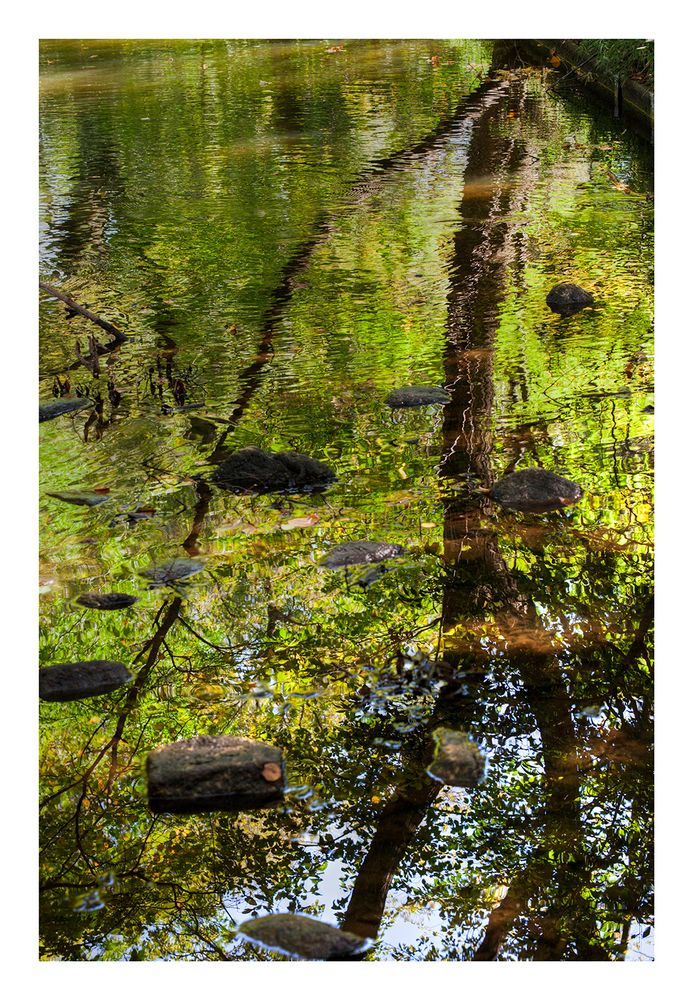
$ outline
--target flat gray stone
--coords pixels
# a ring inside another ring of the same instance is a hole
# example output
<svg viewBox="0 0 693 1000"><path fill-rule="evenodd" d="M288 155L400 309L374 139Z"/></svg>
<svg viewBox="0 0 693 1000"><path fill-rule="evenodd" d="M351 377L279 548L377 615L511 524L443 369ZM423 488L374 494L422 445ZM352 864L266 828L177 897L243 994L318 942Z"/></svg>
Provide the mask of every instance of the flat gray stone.
<svg viewBox="0 0 693 1000"><path fill-rule="evenodd" d="M500 504L516 510L539 513L568 506L578 501L583 493L582 488L570 480L539 468L530 468L509 474L494 485L491 491L491 497Z"/></svg>
<svg viewBox="0 0 693 1000"><path fill-rule="evenodd" d="M546 303L552 311L564 316L570 316L580 311L586 307L594 304L594 298L591 293L574 284L565 282L557 285L547 294Z"/></svg>
<svg viewBox="0 0 693 1000"><path fill-rule="evenodd" d="M385 399L385 403L392 408L399 408L432 405L444 405L450 402L450 396L445 390L437 386L408 386L392 390Z"/></svg>
<svg viewBox="0 0 693 1000"><path fill-rule="evenodd" d="M331 549L324 558L320 564L326 568L336 569L351 565L378 563L388 559L400 557L406 553L406 549L402 545L362 540L341 543Z"/></svg>
<svg viewBox="0 0 693 1000"><path fill-rule="evenodd" d="M39 669L39 696L44 701L63 702L101 695L113 691L132 680L132 675L122 663L114 661L95 660L52 665Z"/></svg>
<svg viewBox="0 0 693 1000"><path fill-rule="evenodd" d="M440 727L433 734L436 744L436 752L434 758L427 771L430 776L445 784L458 787L474 787L481 781L485 772L485 758L475 743L464 733Z"/></svg>
<svg viewBox="0 0 693 1000"><path fill-rule="evenodd" d="M39 423L53 419L68 412L75 412L88 406L92 405L91 400L78 398L79 399L56 399L39 404Z"/></svg>
<svg viewBox="0 0 693 1000"><path fill-rule="evenodd" d="M115 610L129 607L138 601L137 596L116 592L103 594L97 593L88 593L80 595L76 599L76 603L88 608L105 611L110 610Z"/></svg>
<svg viewBox="0 0 693 1000"><path fill-rule="evenodd" d="M211 476L211 482L220 488L236 492L259 493L296 491L303 492L324 488L335 480L336 476L332 469L324 463L296 452L270 452L254 447L247 447L236 452L226 459Z"/></svg>
<svg viewBox="0 0 693 1000"><path fill-rule="evenodd" d="M151 581L151 587L166 586L201 572L204 568L204 564L200 561L182 558L175 558L140 571L140 575Z"/></svg>
<svg viewBox="0 0 693 1000"><path fill-rule="evenodd" d="M258 943L271 950L296 958L317 961L331 961L348 960L366 950L372 942L312 918L294 914L275 914L243 922L238 929L238 933L249 940Z"/></svg>
<svg viewBox="0 0 693 1000"><path fill-rule="evenodd" d="M281 750L263 743L242 737L221 736L198 736L163 746L151 752L147 758L149 808L153 811L183 814L212 811L235 811L269 806L283 800L285 777Z"/></svg>
<svg viewBox="0 0 693 1000"><path fill-rule="evenodd" d="M58 499L64 502L76 505L85 506L97 506L109 500L110 496L95 493L79 492L47 492L46 496Z"/></svg>

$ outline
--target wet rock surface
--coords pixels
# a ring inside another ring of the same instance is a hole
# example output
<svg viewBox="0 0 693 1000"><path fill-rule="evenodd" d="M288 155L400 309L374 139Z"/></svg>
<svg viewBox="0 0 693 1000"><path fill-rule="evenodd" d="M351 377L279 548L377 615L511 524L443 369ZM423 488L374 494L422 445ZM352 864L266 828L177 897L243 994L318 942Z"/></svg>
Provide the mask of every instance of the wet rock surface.
<svg viewBox="0 0 693 1000"><path fill-rule="evenodd" d="M281 750L263 743L246 738L222 735L195 737L160 747L148 755L147 766L149 806L152 811L182 814L215 810L232 811L269 806L282 800L284 791L284 771Z"/></svg>
<svg viewBox="0 0 693 1000"><path fill-rule="evenodd" d="M440 727L433 734L436 744L435 756L428 769L428 775L445 784L460 787L474 787L481 781L485 772L485 758L475 743L464 733Z"/></svg>
<svg viewBox="0 0 693 1000"><path fill-rule="evenodd" d="M97 506L109 500L109 496L96 493L78 492L47 492L46 496L68 503L81 506Z"/></svg>
<svg viewBox="0 0 693 1000"><path fill-rule="evenodd" d="M574 284L568 283L561 283L553 287L546 297L546 303L552 311L563 316L570 316L580 311L586 307L594 304L594 298L591 293Z"/></svg>
<svg viewBox="0 0 693 1000"><path fill-rule="evenodd" d="M378 563L388 559L400 557L406 553L406 549L402 545L362 540L341 543L331 549L323 559L320 565L330 569L336 569L351 565L356 565L370 563Z"/></svg>
<svg viewBox="0 0 693 1000"><path fill-rule="evenodd" d="M108 693L131 681L133 676L122 663L115 661L96 660L52 665L39 669L39 695L42 700L60 702L76 700Z"/></svg>
<svg viewBox="0 0 693 1000"><path fill-rule="evenodd" d="M222 463L210 478L217 487L233 491L262 493L292 491L302 492L324 488L335 480L336 476L332 469L324 463L296 452L270 452L254 447L250 447L239 450Z"/></svg>
<svg viewBox="0 0 693 1000"><path fill-rule="evenodd" d="M249 940L259 943L272 950L288 955L314 961L346 960L363 952L370 945L370 941L349 933L317 920L294 914L276 914L244 922L238 929L239 933Z"/></svg>
<svg viewBox="0 0 693 1000"><path fill-rule="evenodd" d="M187 578L200 572L204 569L204 565L201 561L182 558L176 558L141 571L140 575L151 581L150 587L166 586Z"/></svg>
<svg viewBox="0 0 693 1000"><path fill-rule="evenodd" d="M95 593L89 593L83 594L76 598L76 602L82 606L87 608L99 610L115 610L129 607L138 601L137 597L132 595L116 592L103 594Z"/></svg>
<svg viewBox="0 0 693 1000"><path fill-rule="evenodd" d="M432 405L446 405L450 400L448 393L439 386L408 386L392 390L385 399L385 403L392 408L399 408Z"/></svg>
<svg viewBox="0 0 693 1000"><path fill-rule="evenodd" d="M58 399L39 404L39 423L53 419L64 414L80 410L88 406L92 405L90 400L78 398L80 399Z"/></svg>
<svg viewBox="0 0 693 1000"><path fill-rule="evenodd" d="M490 497L502 505L516 510L539 513L563 507L578 502L583 492L580 486L565 478L539 468L530 468L509 474L493 486Z"/></svg>

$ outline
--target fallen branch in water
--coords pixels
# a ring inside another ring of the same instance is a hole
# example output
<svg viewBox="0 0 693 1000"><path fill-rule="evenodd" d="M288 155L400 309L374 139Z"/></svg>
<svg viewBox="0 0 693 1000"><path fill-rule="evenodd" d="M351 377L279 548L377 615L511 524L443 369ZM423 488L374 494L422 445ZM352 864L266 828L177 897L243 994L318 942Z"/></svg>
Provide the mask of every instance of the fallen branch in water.
<svg viewBox="0 0 693 1000"><path fill-rule="evenodd" d="M63 302L73 311L78 314L83 316L102 328L119 342L124 342L128 339L126 335L120 331L117 327L93 313L73 300L69 295L39 280L39 287L49 295Z"/></svg>

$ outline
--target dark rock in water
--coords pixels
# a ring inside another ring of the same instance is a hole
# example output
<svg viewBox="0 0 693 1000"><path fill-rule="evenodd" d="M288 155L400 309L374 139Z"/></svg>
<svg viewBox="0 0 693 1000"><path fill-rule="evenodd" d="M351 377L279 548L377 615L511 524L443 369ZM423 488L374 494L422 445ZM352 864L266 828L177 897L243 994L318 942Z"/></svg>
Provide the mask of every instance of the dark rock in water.
<svg viewBox="0 0 693 1000"><path fill-rule="evenodd" d="M244 922L238 927L238 932L250 941L259 943L269 949L289 956L312 960L336 961L346 960L365 951L372 943L369 939L365 939L309 917L293 914L275 914Z"/></svg>
<svg viewBox="0 0 693 1000"><path fill-rule="evenodd" d="M157 566L153 566L141 571L140 575L152 581L150 587L166 586L201 572L204 568L203 563L196 560L181 558L175 558Z"/></svg>
<svg viewBox="0 0 693 1000"><path fill-rule="evenodd" d="M76 493L62 492L47 492L46 496L58 499L64 502L76 505L87 506L96 506L109 500L109 496L93 493L80 492Z"/></svg>
<svg viewBox="0 0 693 1000"><path fill-rule="evenodd" d="M198 736L160 747L148 755L147 764L149 805L153 811L183 814L217 810L232 811L269 806L282 800L285 782L281 750L263 743L242 737L221 736Z"/></svg>
<svg viewBox="0 0 693 1000"><path fill-rule="evenodd" d="M91 609L104 610L114 610L129 607L138 601L137 597L124 593L115 592L106 594L92 593L86 593L76 598L76 603Z"/></svg>
<svg viewBox="0 0 693 1000"><path fill-rule="evenodd" d="M408 386L392 390L386 398L384 403L393 408L399 408L430 405L446 405L450 400L448 393L442 388L435 386Z"/></svg>
<svg viewBox="0 0 693 1000"><path fill-rule="evenodd" d="M406 553L406 549L402 545L362 540L341 543L331 549L320 564L327 568L336 569L351 565L382 562L387 559L400 557Z"/></svg>
<svg viewBox="0 0 693 1000"><path fill-rule="evenodd" d="M39 423L53 419L63 414L76 411L92 405L90 400L78 398L79 399L58 399L39 404Z"/></svg>
<svg viewBox="0 0 693 1000"><path fill-rule="evenodd" d="M121 662L96 660L53 665L39 669L39 695L41 699L48 701L65 702L99 695L110 692L132 680L132 675Z"/></svg>
<svg viewBox="0 0 693 1000"><path fill-rule="evenodd" d="M436 744L435 756L427 771L430 776L445 784L460 787L474 787L482 780L485 770L485 759L476 744L464 733L439 727L433 734Z"/></svg>
<svg viewBox="0 0 693 1000"><path fill-rule="evenodd" d="M268 452L255 447L247 447L233 454L221 464L211 477L211 481L220 488L234 491L259 493L293 491L303 492L324 488L335 480L336 476L330 467L319 461L295 452Z"/></svg>
<svg viewBox="0 0 693 1000"><path fill-rule="evenodd" d="M594 298L592 294L578 286L570 283L560 283L550 290L546 299L546 303L552 311L564 316L570 316L580 311L586 307L594 304Z"/></svg>
<svg viewBox="0 0 693 1000"><path fill-rule="evenodd" d="M508 475L494 485L491 491L491 497L500 504L516 510L539 513L563 507L578 502L583 492L580 486L569 480L550 472L537 468L528 468Z"/></svg>

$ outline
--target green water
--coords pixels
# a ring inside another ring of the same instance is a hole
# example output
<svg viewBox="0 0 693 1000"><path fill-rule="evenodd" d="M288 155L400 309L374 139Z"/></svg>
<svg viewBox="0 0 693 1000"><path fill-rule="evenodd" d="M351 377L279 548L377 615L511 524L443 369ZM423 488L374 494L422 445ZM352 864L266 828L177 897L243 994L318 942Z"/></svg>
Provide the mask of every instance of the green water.
<svg viewBox="0 0 693 1000"><path fill-rule="evenodd" d="M41 277L125 331L128 342L99 355L98 372L77 360L100 329L41 293L40 400L64 393L90 397L90 408L41 424L41 665L93 659L122 660L137 679L114 693L67 703L41 703L41 956L49 960L286 960L235 936L244 919L291 910L376 940L366 960L640 960L652 958L652 707L653 267L652 150L604 112L556 86L556 76L539 69L509 70L493 42L352 41L342 42L44 42L41 47ZM189 736L226 733L257 738L283 749L289 787L285 806L262 811L159 817L148 811L145 760L151 749ZM204 485L220 460L244 445L299 451L330 464L336 484L312 495L238 496ZM586 494L576 506L542 515L505 511L487 491L505 472L537 465L579 482ZM441 725L468 732L488 759L485 781L473 790L445 786L427 776L432 732ZM399 543L408 553L375 581L318 566L331 546L356 537ZM449 406L393 411L382 402L390 389L411 384L447 385ZM149 588L140 571L174 557L198 558L205 568L177 589ZM552 314L544 302L550 287L566 279L593 291L596 305L568 319ZM133 607L103 613L76 605L77 595L98 591L136 594ZM95 507L71 506L46 494L95 490L109 500Z"/></svg>

